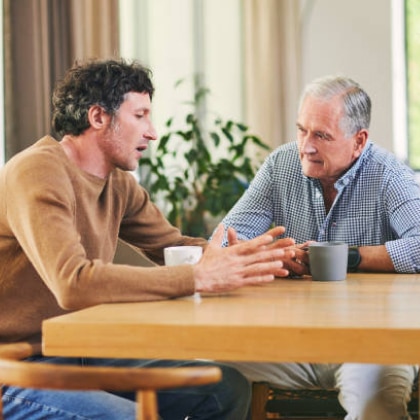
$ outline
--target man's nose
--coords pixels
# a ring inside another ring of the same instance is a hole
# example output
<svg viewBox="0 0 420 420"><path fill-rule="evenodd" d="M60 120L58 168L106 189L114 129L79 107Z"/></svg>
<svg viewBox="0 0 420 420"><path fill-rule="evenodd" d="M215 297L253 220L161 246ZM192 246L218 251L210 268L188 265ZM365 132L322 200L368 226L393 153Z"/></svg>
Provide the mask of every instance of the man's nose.
<svg viewBox="0 0 420 420"><path fill-rule="evenodd" d="M301 146L300 148L302 153L311 154L312 154L316 153L317 149L314 145L314 141L312 136L309 132L302 136L300 140Z"/></svg>
<svg viewBox="0 0 420 420"><path fill-rule="evenodd" d="M147 139L152 140L156 140L157 138L157 133L152 123L150 123L149 127L146 133L146 135Z"/></svg>

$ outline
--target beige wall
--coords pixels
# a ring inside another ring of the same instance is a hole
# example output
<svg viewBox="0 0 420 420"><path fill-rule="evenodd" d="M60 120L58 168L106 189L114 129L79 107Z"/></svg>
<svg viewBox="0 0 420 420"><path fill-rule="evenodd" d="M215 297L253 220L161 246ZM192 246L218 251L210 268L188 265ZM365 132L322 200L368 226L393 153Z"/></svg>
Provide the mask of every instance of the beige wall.
<svg viewBox="0 0 420 420"><path fill-rule="evenodd" d="M397 106L393 112L395 77L392 60L392 3L402 4L403 0L300 0L302 7L301 25L302 35L302 80L303 84L318 76L333 73L344 73L358 80L371 95L373 102L373 113L371 136L374 140L403 158L406 151L406 141L403 130L399 130L394 117L401 108ZM175 80L189 75L194 61L192 40L187 38L193 31L185 20L189 13L192 0L181 0L182 9L163 0L123 0L123 4L134 3L133 9L138 11L140 16L123 16L122 21L124 28L131 25L136 29L129 33L124 43L131 39L133 43L133 55L142 57L155 71L155 81L158 88L154 102L156 106L155 117L158 129L162 130L164 120L177 109L181 95L173 90ZM203 3L206 17L205 46L215 52L208 52L202 63L208 72L207 81L212 88L210 108L235 119L241 119L243 110L241 43L240 30L241 0L210 0ZM9 123L6 131L17 146L9 151L9 157L27 142L31 142L49 127L48 111L43 117L35 114L43 107L34 105L34 94L31 101L18 107L14 105L6 107L14 113L6 119ZM13 75L16 83L22 69L32 69L33 65L17 65ZM11 98L21 97L13 81L5 86L13 86ZM5 2L16 8L21 4L25 4L25 0L13 1ZM29 25L21 24L9 28L24 28L27 33ZM27 39L39 45L38 38L31 35ZM396 120L401 122L406 115L404 109ZM290 116L289 128L294 129L295 120ZM229 43L220 41L224 34L228 34ZM33 77L21 77L23 83ZM39 84L32 83L36 90L40 90ZM26 113L36 118L28 119ZM21 48L13 48L16 54ZM21 19L24 14L18 13ZM217 21L218 25L211 24Z"/></svg>
<svg viewBox="0 0 420 420"><path fill-rule="evenodd" d="M393 139L393 110L392 106L393 96L392 38L391 17L391 6L392 0L315 0L303 2L303 73L303 84L315 78L327 74L341 73L353 78L361 84L370 95L373 103L371 131L371 139L390 150L394 150ZM407 140L399 139L400 143Z"/></svg>
<svg viewBox="0 0 420 420"><path fill-rule="evenodd" d="M243 108L241 67L241 36L240 31L241 13L240 0L204 0L201 7L197 7L199 14L193 13L199 1L193 0L122 0L120 4L120 49L122 57L139 59L153 70L153 78L156 90L153 102L153 117L158 133L162 134L165 130L165 122L171 116L185 116L180 103L192 99L193 79L194 73L205 69L206 77L204 85L211 88L211 94L208 98L208 109L228 118L241 120ZM182 78L187 82L175 89L175 83ZM198 47L201 43L205 48Z"/></svg>
<svg viewBox="0 0 420 420"><path fill-rule="evenodd" d="M400 129L397 138L393 139L394 122L393 117L393 85L395 81L392 60L392 2L403 4L403 0L301 0L302 86L314 78L331 73L346 74L361 83L371 96L373 103L371 138L378 143L404 157L406 139ZM191 74L197 55L191 35L194 31L191 20L195 16L191 13L193 0L179 0L168 3L164 0L125 0L122 4L128 7L133 2L139 10L139 16L131 22L135 27L122 42L134 41L134 46L127 49L127 53L139 54L154 70L157 89L154 105L154 116L158 131L162 130L164 120L177 109L182 92L174 89L174 80ZM243 73L241 28L240 23L243 0L204 0L204 40L205 50L202 64L206 70L206 81L212 90L209 108L231 118L244 118ZM295 110L288 112L287 131L295 133ZM123 19L125 29L131 20L127 16ZM136 40L148 38L145 44L140 43L141 48ZM296 106L290 102L290 108Z"/></svg>

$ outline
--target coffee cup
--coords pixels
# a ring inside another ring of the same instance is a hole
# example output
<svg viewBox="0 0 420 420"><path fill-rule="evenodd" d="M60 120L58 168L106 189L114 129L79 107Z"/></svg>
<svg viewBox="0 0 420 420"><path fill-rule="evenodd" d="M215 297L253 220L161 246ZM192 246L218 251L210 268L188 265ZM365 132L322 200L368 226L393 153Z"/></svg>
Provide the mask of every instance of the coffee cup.
<svg viewBox="0 0 420 420"><path fill-rule="evenodd" d="M172 247L168 247L164 249L164 260L166 266L172 266L186 264L196 264L200 259L202 255L202 247L198 246L176 246Z"/></svg>
<svg viewBox="0 0 420 420"><path fill-rule="evenodd" d="M348 244L336 241L330 241L328 242L314 242L309 245L309 254L310 270L313 280L322 281L333 281L344 280L347 274L348 254Z"/></svg>

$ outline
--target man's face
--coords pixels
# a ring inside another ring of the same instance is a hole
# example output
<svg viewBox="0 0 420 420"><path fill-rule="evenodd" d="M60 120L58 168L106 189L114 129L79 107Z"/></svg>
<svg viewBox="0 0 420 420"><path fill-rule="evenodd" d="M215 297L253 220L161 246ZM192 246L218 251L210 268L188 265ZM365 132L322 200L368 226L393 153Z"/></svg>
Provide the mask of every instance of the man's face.
<svg viewBox="0 0 420 420"><path fill-rule="evenodd" d="M299 113L297 123L297 133L299 152L303 172L306 176L317 178L326 183L333 184L353 163L359 157L367 139L367 130L362 130L347 139L339 126L343 113L342 100L338 96L327 101L308 96L304 100Z"/></svg>
<svg viewBox="0 0 420 420"><path fill-rule="evenodd" d="M149 140L156 140L157 136L153 125L151 121L151 101L148 93L129 92L112 120L110 120L106 135L103 141L102 146L103 151L111 166L130 171L135 170L138 165L138 161L148 146Z"/></svg>

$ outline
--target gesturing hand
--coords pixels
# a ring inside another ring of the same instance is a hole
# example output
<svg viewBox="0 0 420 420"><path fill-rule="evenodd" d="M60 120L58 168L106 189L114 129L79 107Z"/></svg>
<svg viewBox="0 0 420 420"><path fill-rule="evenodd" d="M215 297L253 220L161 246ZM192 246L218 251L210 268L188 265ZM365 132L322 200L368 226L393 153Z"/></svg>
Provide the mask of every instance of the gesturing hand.
<svg viewBox="0 0 420 420"><path fill-rule="evenodd" d="M291 239L284 239L273 242L275 238L284 232L284 227L277 227L260 236L248 241L237 241L235 230L229 229L228 234L230 247L221 248L224 232L224 225L219 225L200 261L193 268L196 292L219 292L231 290L247 285L272 281L277 276L288 276L288 271L283 266L282 258L286 256L290 258L294 252L289 247L295 242Z"/></svg>
<svg viewBox="0 0 420 420"><path fill-rule="evenodd" d="M296 276L300 276L310 274L308 246L312 241L307 241L307 242L291 247L292 250L293 248L294 254L292 257L284 258L283 260L284 266L292 275Z"/></svg>

